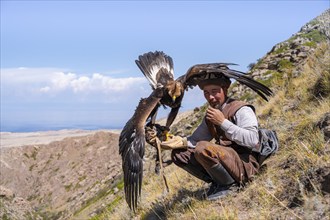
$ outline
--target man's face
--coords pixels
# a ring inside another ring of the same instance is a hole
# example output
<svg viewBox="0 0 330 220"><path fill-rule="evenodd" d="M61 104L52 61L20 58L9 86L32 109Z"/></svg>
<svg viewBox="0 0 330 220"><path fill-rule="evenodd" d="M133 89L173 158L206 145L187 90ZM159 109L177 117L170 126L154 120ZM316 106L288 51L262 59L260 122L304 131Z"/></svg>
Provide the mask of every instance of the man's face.
<svg viewBox="0 0 330 220"><path fill-rule="evenodd" d="M212 107L216 107L214 106L219 105L221 106L224 103L226 99L226 95L227 89L223 89L221 86L217 85L205 85L203 89L204 95L204 96L208 102Z"/></svg>

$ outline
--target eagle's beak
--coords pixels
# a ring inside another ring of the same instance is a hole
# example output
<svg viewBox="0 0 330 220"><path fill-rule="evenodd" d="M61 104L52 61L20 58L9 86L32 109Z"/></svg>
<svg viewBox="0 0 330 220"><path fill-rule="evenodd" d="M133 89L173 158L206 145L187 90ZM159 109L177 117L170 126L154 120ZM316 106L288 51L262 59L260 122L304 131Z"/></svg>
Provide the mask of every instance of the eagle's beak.
<svg viewBox="0 0 330 220"><path fill-rule="evenodd" d="M174 97L173 95L172 100L174 103L177 97L175 96Z"/></svg>
<svg viewBox="0 0 330 220"><path fill-rule="evenodd" d="M166 141L170 140L173 135L171 134L167 131L165 131L165 135L166 139L165 141Z"/></svg>

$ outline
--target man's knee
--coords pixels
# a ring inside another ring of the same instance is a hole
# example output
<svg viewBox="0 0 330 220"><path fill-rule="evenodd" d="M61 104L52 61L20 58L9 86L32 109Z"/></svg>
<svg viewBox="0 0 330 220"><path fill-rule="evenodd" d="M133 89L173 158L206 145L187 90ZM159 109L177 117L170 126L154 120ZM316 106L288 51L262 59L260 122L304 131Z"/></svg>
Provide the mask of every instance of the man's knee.
<svg viewBox="0 0 330 220"><path fill-rule="evenodd" d="M196 160L200 162L206 160L210 160L210 159L215 161L216 159L219 163L221 159L222 160L223 160L228 156L226 152L223 148L222 146L216 145L207 141L199 141L196 146L196 150L195 154Z"/></svg>
<svg viewBox="0 0 330 220"><path fill-rule="evenodd" d="M210 146L211 143L208 141L200 141L196 144L195 155L199 155L197 157L202 155L206 153L204 152L207 151L207 150Z"/></svg>
<svg viewBox="0 0 330 220"><path fill-rule="evenodd" d="M198 161L198 158L203 157L205 154L205 152L207 148L210 144L210 142L206 141L201 141L196 144L195 155L195 156Z"/></svg>
<svg viewBox="0 0 330 220"><path fill-rule="evenodd" d="M198 142L197 142L196 146L195 153L200 153L204 151L206 147L211 143L207 141L200 141Z"/></svg>

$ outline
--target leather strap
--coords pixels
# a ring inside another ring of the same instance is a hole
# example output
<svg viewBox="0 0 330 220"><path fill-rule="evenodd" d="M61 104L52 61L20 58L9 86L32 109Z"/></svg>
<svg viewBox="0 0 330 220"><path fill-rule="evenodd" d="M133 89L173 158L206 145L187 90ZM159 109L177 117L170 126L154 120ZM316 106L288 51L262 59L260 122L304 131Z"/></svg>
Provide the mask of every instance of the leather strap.
<svg viewBox="0 0 330 220"><path fill-rule="evenodd" d="M164 185L166 189L167 192L169 192L169 189L166 177L164 171L162 158L161 153L160 139L159 141L158 137L156 137L156 142L159 160L160 166L160 170L161 176L162 176L164 181Z"/></svg>

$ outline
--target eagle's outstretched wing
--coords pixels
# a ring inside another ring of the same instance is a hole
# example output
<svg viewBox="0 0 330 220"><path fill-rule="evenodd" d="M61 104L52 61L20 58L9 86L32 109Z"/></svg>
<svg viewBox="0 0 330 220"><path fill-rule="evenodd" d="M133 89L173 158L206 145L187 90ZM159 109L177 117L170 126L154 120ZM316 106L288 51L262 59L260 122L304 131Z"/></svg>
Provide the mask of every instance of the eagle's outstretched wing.
<svg viewBox="0 0 330 220"><path fill-rule="evenodd" d="M159 51L154 52L149 52L139 56L135 62L147 79L152 87L153 91L148 98L141 99L131 119L125 125L120 135L119 142L119 152L122 157L122 167L124 174L124 188L126 201L131 209L135 211L137 207L138 198L140 197L143 174L143 159L145 147L145 129L146 121L150 118L153 123L156 117L159 106L162 105L171 107L171 111L167 122L167 126L170 126L177 114L183 97L183 92L181 95L181 90L184 91L182 84L178 85L174 79L173 66L172 58L164 53Z"/></svg>
<svg viewBox="0 0 330 220"><path fill-rule="evenodd" d="M173 81L174 79L173 61L172 58L161 51L156 51L154 52L149 52L139 56L137 61L136 59L135 61L137 65L145 76L149 81L152 88L155 89L157 88L157 84L163 86L167 85L168 81Z"/></svg>
<svg viewBox="0 0 330 220"><path fill-rule="evenodd" d="M256 81L250 77L246 76L245 73L235 70L229 69L227 65L237 65L230 63L211 63L207 64L198 64L193 66L188 70L186 74L182 76L178 79L184 84L186 88L190 87L191 88L195 86L202 80L207 79L218 78L224 75L225 76L234 79L243 84L247 86L256 92L264 99L268 101L267 97L273 95L273 93L270 88Z"/></svg>
<svg viewBox="0 0 330 220"><path fill-rule="evenodd" d="M145 150L145 124L147 119L155 108L158 108L158 104L160 100L163 95L163 91L160 89L155 89L148 98L141 99L136 109L134 114L131 119L127 122L122 131L120 135L119 142L119 152L122 157L122 167L124 174L124 185L125 197L128 204L131 209L135 211L137 207L138 198L140 197L141 193L141 189L143 174L143 158Z"/></svg>

